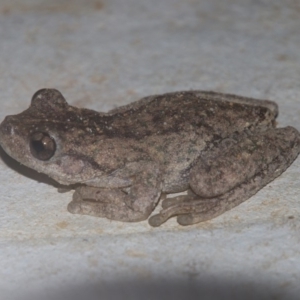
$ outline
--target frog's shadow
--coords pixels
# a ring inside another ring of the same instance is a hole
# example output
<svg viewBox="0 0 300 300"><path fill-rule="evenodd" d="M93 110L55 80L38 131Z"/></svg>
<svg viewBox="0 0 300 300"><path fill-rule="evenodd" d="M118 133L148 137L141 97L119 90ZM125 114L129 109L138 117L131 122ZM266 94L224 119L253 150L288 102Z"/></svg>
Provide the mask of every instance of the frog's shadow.
<svg viewBox="0 0 300 300"><path fill-rule="evenodd" d="M32 169L20 164L19 162L15 160L11 157L0 147L0 157L5 164L10 168L14 170L20 174L36 181L50 185L58 189L65 190L70 190L70 186L65 186L60 184L45 174L41 173L38 172Z"/></svg>

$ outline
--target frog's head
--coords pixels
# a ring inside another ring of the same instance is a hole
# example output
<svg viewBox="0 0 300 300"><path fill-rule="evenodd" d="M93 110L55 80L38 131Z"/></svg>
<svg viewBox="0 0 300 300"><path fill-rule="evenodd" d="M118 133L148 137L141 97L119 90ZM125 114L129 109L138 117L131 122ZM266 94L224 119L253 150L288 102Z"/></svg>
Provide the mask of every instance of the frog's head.
<svg viewBox="0 0 300 300"><path fill-rule="evenodd" d="M20 114L8 116L3 121L0 126L0 145L8 154L19 162L39 172L45 173L62 184L70 184L82 182L91 178L95 172L92 170L97 169L98 175L101 175L101 169L93 159L90 151L88 157L86 157L86 149L87 143L92 143L95 134L89 124L96 112L91 110L74 108L68 104L60 92L54 89L41 89L33 95L30 107Z"/></svg>

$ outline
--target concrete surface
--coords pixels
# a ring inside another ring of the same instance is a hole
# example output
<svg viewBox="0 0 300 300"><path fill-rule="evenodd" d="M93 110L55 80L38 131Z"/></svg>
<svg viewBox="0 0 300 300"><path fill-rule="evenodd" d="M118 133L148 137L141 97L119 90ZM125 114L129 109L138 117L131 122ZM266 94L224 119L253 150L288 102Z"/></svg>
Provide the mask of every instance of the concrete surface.
<svg viewBox="0 0 300 300"><path fill-rule="evenodd" d="M300 130L300 6L298 1L180 0L94 0L76 1L0 0L0 78L1 102L0 121L8 114L15 114L27 108L33 93L44 86L58 88L72 105L105 111L147 95L179 90L194 89L211 90L273 100L280 106L279 126L292 125ZM0 163L0 299L149 299L299 299L300 287L300 185L299 180L300 158L282 175L245 203L214 220L189 227L179 227L173 219L155 230L145 222L129 224L69 214L66 209L72 193L59 194L46 177L21 167L2 153Z"/></svg>

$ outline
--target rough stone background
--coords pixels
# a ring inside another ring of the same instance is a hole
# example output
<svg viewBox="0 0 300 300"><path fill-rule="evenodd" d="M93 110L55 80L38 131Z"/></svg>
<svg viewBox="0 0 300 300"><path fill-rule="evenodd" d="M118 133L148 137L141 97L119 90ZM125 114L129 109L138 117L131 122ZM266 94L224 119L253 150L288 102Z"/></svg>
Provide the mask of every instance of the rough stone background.
<svg viewBox="0 0 300 300"><path fill-rule="evenodd" d="M0 80L1 100L0 121L8 114L15 114L28 107L32 95L38 88L51 87L58 88L72 105L105 111L148 95L186 89L212 90L277 101L280 108L278 126L292 125L300 130L300 2L293 0L225 0L53 0L0 0ZM240 206L211 221L189 227L179 227L173 219L155 230L145 222L129 224L69 214L66 209L72 193L59 194L46 177L21 167L2 153L0 163L0 299L131 299L299 299L300 265L300 185L299 180L300 158L281 176Z"/></svg>

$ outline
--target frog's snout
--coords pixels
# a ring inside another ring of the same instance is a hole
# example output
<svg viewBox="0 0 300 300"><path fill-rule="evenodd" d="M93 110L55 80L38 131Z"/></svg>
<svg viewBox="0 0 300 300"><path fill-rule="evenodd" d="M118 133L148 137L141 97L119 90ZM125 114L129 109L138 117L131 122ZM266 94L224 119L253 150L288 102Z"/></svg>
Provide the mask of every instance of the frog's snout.
<svg viewBox="0 0 300 300"><path fill-rule="evenodd" d="M12 117L10 116L6 116L5 118L0 125L0 138L7 135L11 135L13 131L13 127L10 121Z"/></svg>

